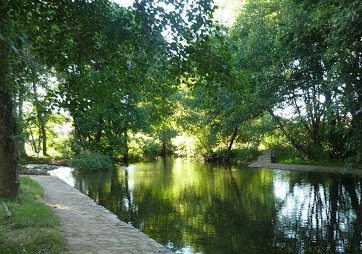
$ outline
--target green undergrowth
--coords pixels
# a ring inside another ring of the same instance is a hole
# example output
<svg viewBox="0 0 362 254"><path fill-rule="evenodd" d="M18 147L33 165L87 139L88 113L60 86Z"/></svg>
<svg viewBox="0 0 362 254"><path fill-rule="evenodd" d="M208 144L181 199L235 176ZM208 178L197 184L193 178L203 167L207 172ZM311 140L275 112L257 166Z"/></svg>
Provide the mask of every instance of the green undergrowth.
<svg viewBox="0 0 362 254"><path fill-rule="evenodd" d="M111 159L107 155L99 153L88 151L83 151L83 152L73 158L72 159L70 165L75 169L80 172L92 172L104 170L109 170L113 169L113 163Z"/></svg>
<svg viewBox="0 0 362 254"><path fill-rule="evenodd" d="M69 164L69 160L70 159L61 157L45 156L41 156L37 157L31 156L25 156L20 158L20 164L50 164L57 165L68 166Z"/></svg>
<svg viewBox="0 0 362 254"><path fill-rule="evenodd" d="M65 241L63 234L55 228L61 223L59 219L49 208L43 201L44 192L38 184L29 178L24 177L20 179L21 184L19 197L15 199L10 199L4 200L8 206L12 216L6 217L6 211L1 201L0 204L0 254L7 253L11 254L16 253L65 253L64 245Z"/></svg>
<svg viewBox="0 0 362 254"><path fill-rule="evenodd" d="M307 160L301 157L301 155L296 151L291 150L287 151L288 150L281 151L279 150L273 151L274 156L272 159L273 162L285 164L294 164L303 165L324 166L343 167L345 163L342 161L331 160L324 158L318 158L316 155L316 158Z"/></svg>
<svg viewBox="0 0 362 254"><path fill-rule="evenodd" d="M215 152L210 156L208 158L209 161L213 161L222 162L227 163L225 162L232 163L245 163L254 160L256 160L259 155L261 155L261 152L256 148L244 148L242 149L234 149L230 150L226 149L220 149Z"/></svg>

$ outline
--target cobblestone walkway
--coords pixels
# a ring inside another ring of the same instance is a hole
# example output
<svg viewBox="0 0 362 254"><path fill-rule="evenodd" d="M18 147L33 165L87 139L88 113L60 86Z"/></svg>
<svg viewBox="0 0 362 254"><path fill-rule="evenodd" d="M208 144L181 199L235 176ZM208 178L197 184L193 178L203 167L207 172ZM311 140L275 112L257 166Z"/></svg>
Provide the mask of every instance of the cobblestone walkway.
<svg viewBox="0 0 362 254"><path fill-rule="evenodd" d="M360 170L355 170L351 169L346 171L343 167L323 166L303 165L290 164L272 163L271 160L271 151L269 150L265 150L262 155L259 156L257 161L253 163L249 164L249 167L256 168L268 168L273 169L294 170L310 171L327 172L332 172L341 173L356 174L361 175L362 171Z"/></svg>
<svg viewBox="0 0 362 254"><path fill-rule="evenodd" d="M135 254L172 253L170 250L151 239L146 235L128 224L121 221L112 213L103 207L98 205L90 198L64 182L57 177L51 176L29 176L42 186L45 192L45 201L58 215L63 223L60 229L64 234L67 241L67 247L69 253L80 254L111 254L115 253L124 254Z"/></svg>

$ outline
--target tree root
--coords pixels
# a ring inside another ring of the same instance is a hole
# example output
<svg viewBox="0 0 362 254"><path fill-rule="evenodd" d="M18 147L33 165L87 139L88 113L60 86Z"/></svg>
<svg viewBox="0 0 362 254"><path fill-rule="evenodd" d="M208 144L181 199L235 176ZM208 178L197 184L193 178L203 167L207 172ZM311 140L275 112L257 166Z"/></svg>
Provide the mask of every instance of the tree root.
<svg viewBox="0 0 362 254"><path fill-rule="evenodd" d="M6 211L6 213L7 217L11 217L12 215L7 205L3 200L2 203Z"/></svg>

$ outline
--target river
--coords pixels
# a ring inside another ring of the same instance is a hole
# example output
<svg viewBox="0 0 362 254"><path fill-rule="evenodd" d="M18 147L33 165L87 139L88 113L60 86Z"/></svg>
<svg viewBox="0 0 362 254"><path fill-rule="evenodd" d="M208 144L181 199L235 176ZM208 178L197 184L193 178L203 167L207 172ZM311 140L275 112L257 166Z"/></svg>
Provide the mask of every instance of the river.
<svg viewBox="0 0 362 254"><path fill-rule="evenodd" d="M251 169L244 166L230 166L183 159L162 159L154 162L144 163L137 163L128 167L121 167L112 171L85 175L62 169L56 170L51 173L60 177L118 216L122 220L133 225L158 242L178 253L228 254L241 253L360 253L362 249L362 207L361 203L362 181L361 177L340 174L277 170L273 169Z"/></svg>

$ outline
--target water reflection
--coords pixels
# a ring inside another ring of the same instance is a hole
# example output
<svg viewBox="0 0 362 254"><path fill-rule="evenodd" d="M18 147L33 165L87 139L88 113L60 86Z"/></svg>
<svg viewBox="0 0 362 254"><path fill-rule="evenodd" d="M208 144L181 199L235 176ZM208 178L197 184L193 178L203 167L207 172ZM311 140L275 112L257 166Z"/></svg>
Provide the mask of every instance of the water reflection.
<svg viewBox="0 0 362 254"><path fill-rule="evenodd" d="M133 224L152 238L180 253L360 253L362 240L361 180L354 177L322 173L298 172L264 169L235 168L177 159L171 159L148 163L141 163L125 168L120 168L112 172L88 175L74 174L75 187L88 195L97 202L118 215L120 219Z"/></svg>
<svg viewBox="0 0 362 254"><path fill-rule="evenodd" d="M278 209L276 230L277 242L282 243L290 252L294 251L310 253L360 253L362 244L361 229L361 183L360 179L354 179L350 176L342 176L335 174L328 175L324 174L301 173L293 174L290 178L288 192L281 199L285 203Z"/></svg>

